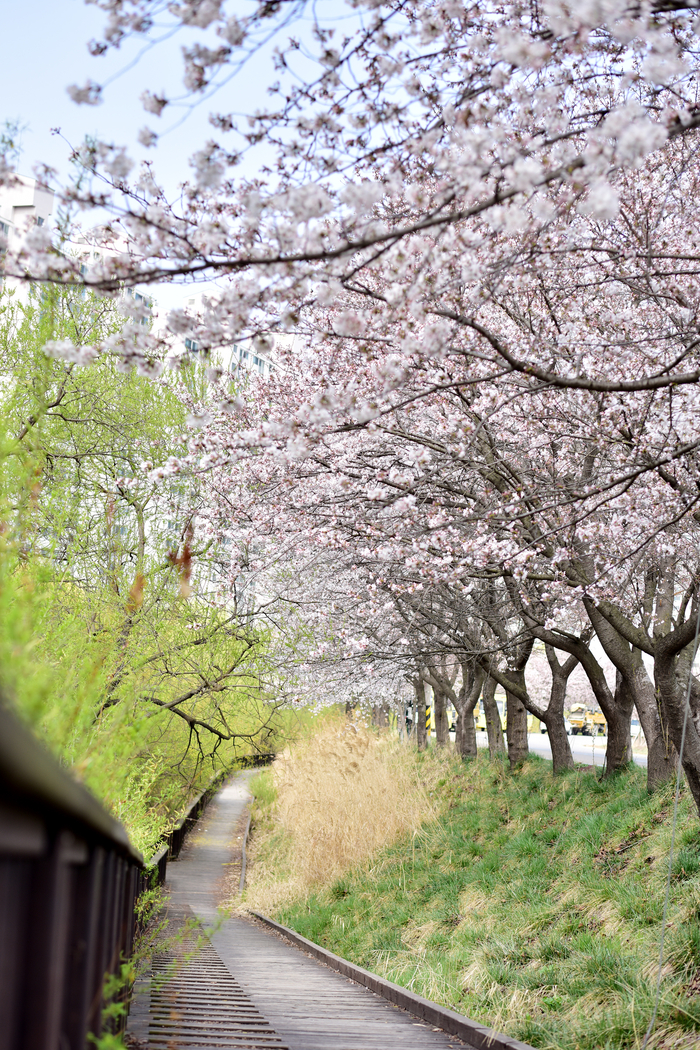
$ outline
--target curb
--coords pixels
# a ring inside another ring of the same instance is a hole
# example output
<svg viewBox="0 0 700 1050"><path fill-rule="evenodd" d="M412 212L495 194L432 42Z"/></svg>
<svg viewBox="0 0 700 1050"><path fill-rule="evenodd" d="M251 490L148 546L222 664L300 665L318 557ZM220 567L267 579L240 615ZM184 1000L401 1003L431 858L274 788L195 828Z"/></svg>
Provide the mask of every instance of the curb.
<svg viewBox="0 0 700 1050"><path fill-rule="evenodd" d="M477 1050L535 1050L530 1045L486 1027L456 1012L423 998L340 957L298 934L294 931L255 911L249 910L249 914L338 972L373 991L402 1009L438 1028L465 1041Z"/></svg>
<svg viewBox="0 0 700 1050"><path fill-rule="evenodd" d="M248 803L248 813L247 822L243 838L241 862L241 873L239 887L239 895L243 893L245 886L247 862L246 848L251 824L251 819L250 806L251 798Z"/></svg>

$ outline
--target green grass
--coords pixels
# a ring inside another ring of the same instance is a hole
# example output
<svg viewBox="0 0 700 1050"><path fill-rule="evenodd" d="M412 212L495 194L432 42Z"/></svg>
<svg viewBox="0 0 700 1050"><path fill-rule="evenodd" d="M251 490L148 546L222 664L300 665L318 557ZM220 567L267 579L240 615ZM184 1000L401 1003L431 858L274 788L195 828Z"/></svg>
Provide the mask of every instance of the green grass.
<svg viewBox="0 0 700 1050"><path fill-rule="evenodd" d="M327 948L393 981L543 1049L597 1050L641 1047L653 1006L670 838L671 787L649 797L643 771L634 768L602 783L584 769L553 778L550 764L533 756L515 775L482 757L468 764L452 761L434 793L441 806L437 819L320 892L280 909L276 918ZM682 793L658 1020L650 1047L700 1047L700 831L688 794Z"/></svg>
<svg viewBox="0 0 700 1050"><path fill-rule="evenodd" d="M254 804L263 812L275 802L277 795L271 769L264 769L252 778L249 786L254 799Z"/></svg>

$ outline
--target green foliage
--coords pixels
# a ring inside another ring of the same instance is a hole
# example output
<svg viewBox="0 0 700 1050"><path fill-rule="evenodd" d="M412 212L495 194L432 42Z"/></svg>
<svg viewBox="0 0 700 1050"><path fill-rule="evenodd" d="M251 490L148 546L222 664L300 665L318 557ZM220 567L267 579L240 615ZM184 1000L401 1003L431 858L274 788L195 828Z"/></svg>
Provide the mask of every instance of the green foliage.
<svg viewBox="0 0 700 1050"><path fill-rule="evenodd" d="M264 769L250 780L249 788L256 804L262 807L271 806L275 801L277 794L271 769Z"/></svg>
<svg viewBox="0 0 700 1050"><path fill-rule="evenodd" d="M580 769L554 778L549 763L532 756L515 775L480 756L475 762L451 762L439 793L440 815L417 836L403 840L322 892L279 910L276 917L327 948L395 982L538 1047L571 1050L640 1048L653 1008L670 837L671 788L648 796L643 770L632 768L615 778L599 782L592 773ZM681 798L678 837L683 844L674 864L658 1022L650 1047L697 1045L700 1032L700 934L700 870L692 800L686 791Z"/></svg>
<svg viewBox="0 0 700 1050"><path fill-rule="evenodd" d="M126 826L136 846L149 856L190 797L206 786L215 771L233 766L241 754L268 748L278 725L276 703L271 695L267 639L262 632L242 626L235 613L212 598L210 550L194 542L190 523L201 499L197 480L173 474L160 485L150 482L140 467L144 460L156 466L185 451L185 409L176 392L136 374L122 372L107 353L88 368L45 356L46 340L68 339L75 345L107 339L125 324L110 301L77 290L33 291L25 305L7 293L0 296L0 691L20 716Z"/></svg>

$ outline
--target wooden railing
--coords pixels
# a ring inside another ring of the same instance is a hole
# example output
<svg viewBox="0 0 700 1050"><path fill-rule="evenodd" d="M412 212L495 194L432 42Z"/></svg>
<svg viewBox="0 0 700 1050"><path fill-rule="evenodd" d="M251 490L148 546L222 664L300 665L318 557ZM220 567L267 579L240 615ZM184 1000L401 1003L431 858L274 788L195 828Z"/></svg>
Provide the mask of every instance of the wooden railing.
<svg viewBox="0 0 700 1050"><path fill-rule="evenodd" d="M136 926L134 905L142 888L165 879L167 860L177 858L187 833L230 771L222 773L192 802L148 865L130 843L125 830L99 804L89 792L69 776L58 763L8 711L0 705L0 1050L86 1050L103 1031L120 1032L126 1020L125 1012L110 1011L106 1022L104 1009L116 1001L125 1001L130 989L121 986L108 1004L105 1000L105 978L119 973L132 951ZM251 766L271 759L265 755L250 760Z"/></svg>
<svg viewBox="0 0 700 1050"><path fill-rule="evenodd" d="M75 782L8 711L0 707L0 1046L5 1050L86 1050L90 1036L103 1033L104 985L106 975L119 973L122 961L131 954L135 927L134 904L143 882L145 869L142 857L133 849L124 830L81 785ZM119 1016L106 1024L112 1031L119 1030L123 1020Z"/></svg>

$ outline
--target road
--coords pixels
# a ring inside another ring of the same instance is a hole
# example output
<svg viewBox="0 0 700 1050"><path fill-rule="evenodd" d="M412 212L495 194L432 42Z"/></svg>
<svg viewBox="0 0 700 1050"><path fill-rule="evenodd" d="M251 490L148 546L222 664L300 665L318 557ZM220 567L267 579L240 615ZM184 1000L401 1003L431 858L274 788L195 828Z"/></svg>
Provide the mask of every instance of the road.
<svg viewBox="0 0 700 1050"><path fill-rule="evenodd" d="M577 762L602 766L607 745L607 737L602 736L592 737L574 735L569 737L570 744L574 760ZM547 758L551 758L551 748L547 734L528 734L529 750ZM637 751L634 755L634 763L646 768L647 762L646 752ZM489 745L486 732L477 732L477 746L485 748Z"/></svg>

